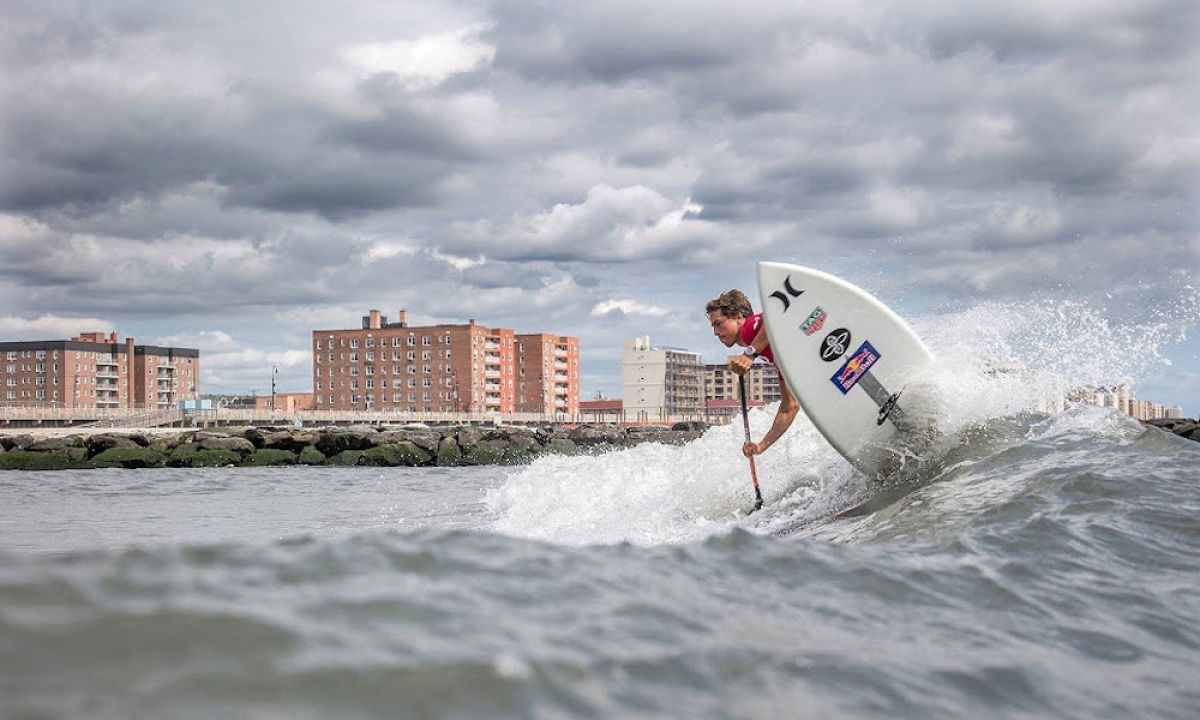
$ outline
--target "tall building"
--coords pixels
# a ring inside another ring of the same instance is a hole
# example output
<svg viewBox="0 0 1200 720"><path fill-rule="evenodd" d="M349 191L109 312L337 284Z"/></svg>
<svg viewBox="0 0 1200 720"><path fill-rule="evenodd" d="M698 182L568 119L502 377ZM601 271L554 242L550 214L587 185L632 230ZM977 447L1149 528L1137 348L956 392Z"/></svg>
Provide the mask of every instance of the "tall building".
<svg viewBox="0 0 1200 720"><path fill-rule="evenodd" d="M407 312L401 309L396 322L391 322L376 309L362 318L362 328L313 331L313 383L316 410L374 410L378 411L575 413L578 409L579 343L575 337L540 334L518 334L507 328L488 328L476 323L409 326Z"/></svg>
<svg viewBox="0 0 1200 720"><path fill-rule="evenodd" d="M651 348L648 335L625 340L622 356L623 409L628 420L652 420L673 416L704 413L703 367L699 353L677 348Z"/></svg>
<svg viewBox="0 0 1200 720"><path fill-rule="evenodd" d="M199 353L198 349L135 345L133 337L121 342L115 332L107 336L102 333L85 333L69 340L0 342L0 405L47 405L66 408L95 409L173 408L182 400L193 400L199 397Z"/></svg>
<svg viewBox="0 0 1200 720"><path fill-rule="evenodd" d="M579 409L579 388L578 369L579 343L576 337L536 333L532 334L519 334L515 336L518 374L515 400L517 412L540 413L576 413Z"/></svg>
<svg viewBox="0 0 1200 720"><path fill-rule="evenodd" d="M775 365L763 362L755 362L745 377L746 381L747 400L767 404L781 401L778 370ZM728 369L728 364L705 364L704 369L705 400L740 400L738 392L738 376Z"/></svg>

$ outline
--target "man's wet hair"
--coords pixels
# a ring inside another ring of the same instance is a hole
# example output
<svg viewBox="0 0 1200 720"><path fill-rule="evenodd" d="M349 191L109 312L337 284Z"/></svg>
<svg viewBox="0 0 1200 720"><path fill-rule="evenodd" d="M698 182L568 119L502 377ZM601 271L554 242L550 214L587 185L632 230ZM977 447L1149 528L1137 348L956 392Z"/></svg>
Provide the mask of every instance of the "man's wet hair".
<svg viewBox="0 0 1200 720"><path fill-rule="evenodd" d="M708 302L705 308L706 315L715 310L719 311L727 318L746 318L753 314L750 302L746 295L738 289L730 289L716 298Z"/></svg>

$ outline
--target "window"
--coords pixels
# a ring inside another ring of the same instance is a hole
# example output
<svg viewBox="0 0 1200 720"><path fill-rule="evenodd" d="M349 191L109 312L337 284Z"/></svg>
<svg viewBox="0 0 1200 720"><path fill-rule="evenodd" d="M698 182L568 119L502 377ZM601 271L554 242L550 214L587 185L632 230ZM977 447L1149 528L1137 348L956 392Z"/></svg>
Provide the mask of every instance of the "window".
<svg viewBox="0 0 1200 720"><path fill-rule="evenodd" d="M411 347L416 345L416 339L414 335L409 335L407 338L407 345Z"/></svg>
<svg viewBox="0 0 1200 720"><path fill-rule="evenodd" d="M359 348L359 340L356 338L352 338L350 341L350 348L355 349Z"/></svg>
<svg viewBox="0 0 1200 720"><path fill-rule="evenodd" d="M368 336L365 341L365 347L370 348L376 347L373 336Z"/></svg>
<svg viewBox="0 0 1200 720"><path fill-rule="evenodd" d="M366 388L369 389L373 389L375 388L375 384L373 379L370 379L366 380Z"/></svg>
<svg viewBox="0 0 1200 720"><path fill-rule="evenodd" d="M393 337L391 343L393 348L401 347L402 343L401 338L398 336Z"/></svg>
<svg viewBox="0 0 1200 720"><path fill-rule="evenodd" d="M423 360L427 361L431 359L432 353L432 352L427 350L422 352L422 360Z"/></svg>
<svg viewBox="0 0 1200 720"><path fill-rule="evenodd" d="M365 362L374 362L375 358L374 352L366 352L365 355Z"/></svg>
<svg viewBox="0 0 1200 720"><path fill-rule="evenodd" d="M357 366L354 366L350 367L350 375L353 376L357 376L359 373L359 369Z"/></svg>
<svg viewBox="0 0 1200 720"><path fill-rule="evenodd" d="M422 345L425 346L430 346L432 342L432 338L429 336L423 336L422 339Z"/></svg>
<svg viewBox="0 0 1200 720"><path fill-rule="evenodd" d="M424 378L422 383L423 387L431 387L432 385L432 379L430 378Z"/></svg>
<svg viewBox="0 0 1200 720"><path fill-rule="evenodd" d="M315 343L315 348L320 351L323 347L322 342L319 338Z"/></svg>
<svg viewBox="0 0 1200 720"><path fill-rule="evenodd" d="M451 344L451 336L448 332L444 337L444 342L447 346Z"/></svg>

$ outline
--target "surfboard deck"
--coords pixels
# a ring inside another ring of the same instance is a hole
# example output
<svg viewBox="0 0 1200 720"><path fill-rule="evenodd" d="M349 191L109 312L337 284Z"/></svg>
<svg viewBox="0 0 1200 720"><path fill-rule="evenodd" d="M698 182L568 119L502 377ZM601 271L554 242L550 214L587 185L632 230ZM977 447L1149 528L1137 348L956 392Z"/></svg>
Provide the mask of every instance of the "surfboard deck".
<svg viewBox="0 0 1200 720"><path fill-rule="evenodd" d="M898 453L922 428L916 413L905 413L911 402L904 393L929 375L934 363L933 355L903 319L868 292L836 276L809 267L775 262L760 262L757 269L761 303L770 343L779 370L810 420L827 441L858 470L872 477L887 473Z"/></svg>

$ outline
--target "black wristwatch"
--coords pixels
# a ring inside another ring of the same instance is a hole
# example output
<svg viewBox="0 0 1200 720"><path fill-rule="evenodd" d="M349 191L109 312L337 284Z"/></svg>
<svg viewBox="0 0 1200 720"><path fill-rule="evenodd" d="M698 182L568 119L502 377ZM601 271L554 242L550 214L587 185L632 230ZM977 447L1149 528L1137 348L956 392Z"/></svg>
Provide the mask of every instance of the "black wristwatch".
<svg viewBox="0 0 1200 720"><path fill-rule="evenodd" d="M753 346L749 346L744 350L744 354L752 359L758 358L759 353L754 350Z"/></svg>

